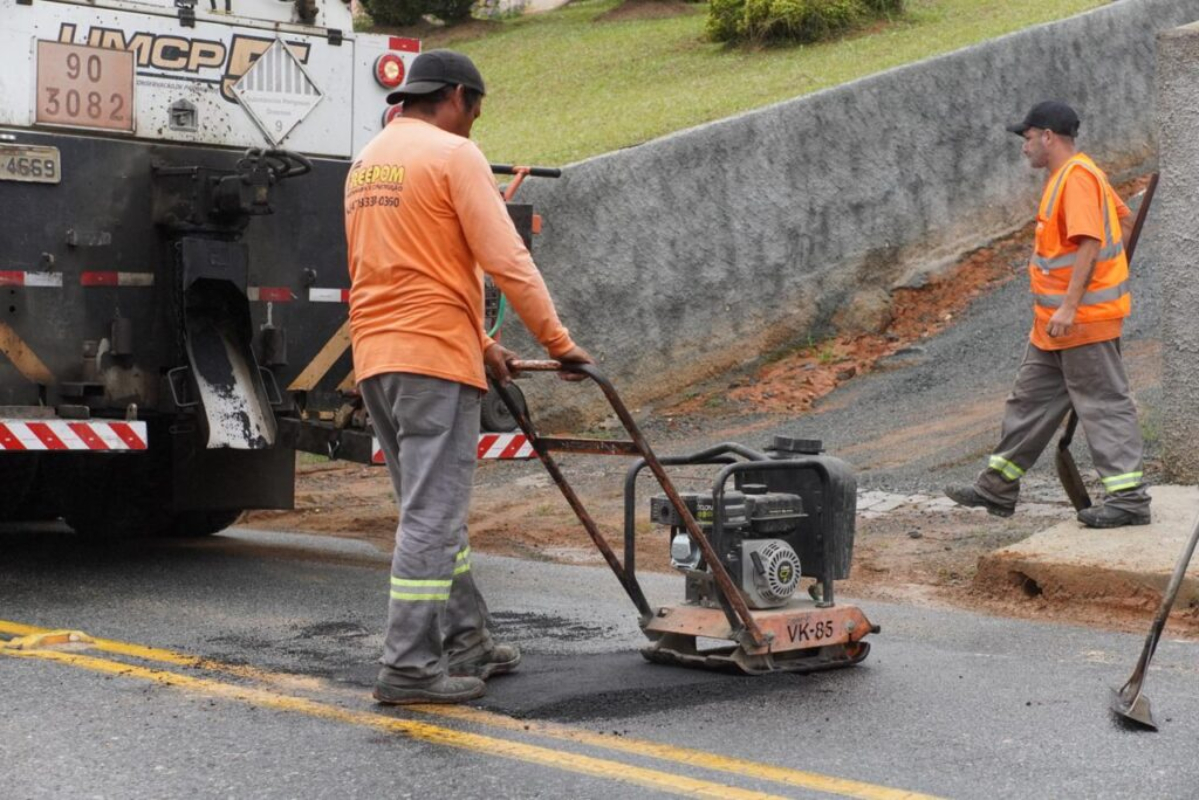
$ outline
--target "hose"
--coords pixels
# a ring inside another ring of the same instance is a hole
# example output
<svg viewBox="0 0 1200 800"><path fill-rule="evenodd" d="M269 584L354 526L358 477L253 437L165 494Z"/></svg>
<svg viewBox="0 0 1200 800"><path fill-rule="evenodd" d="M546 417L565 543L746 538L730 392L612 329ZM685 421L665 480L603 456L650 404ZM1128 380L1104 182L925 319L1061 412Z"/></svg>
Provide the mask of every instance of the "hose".
<svg viewBox="0 0 1200 800"><path fill-rule="evenodd" d="M492 327L486 334L493 339L504 321L508 304L505 296L501 292L497 306L496 320Z"/></svg>

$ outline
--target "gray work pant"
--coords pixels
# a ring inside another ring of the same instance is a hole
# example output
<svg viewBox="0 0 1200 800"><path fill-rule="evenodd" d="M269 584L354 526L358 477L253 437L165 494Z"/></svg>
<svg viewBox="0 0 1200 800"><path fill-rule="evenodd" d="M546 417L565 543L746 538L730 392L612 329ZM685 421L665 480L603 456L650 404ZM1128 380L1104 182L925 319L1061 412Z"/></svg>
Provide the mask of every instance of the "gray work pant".
<svg viewBox="0 0 1200 800"><path fill-rule="evenodd" d="M1000 443L975 482L976 491L994 502L1013 507L1017 502L1021 477L1038 459L1070 409L1074 407L1087 440L1093 461L1106 489L1106 505L1137 513L1148 512L1150 499L1143 481L1143 443L1135 408L1120 353L1119 339L1055 351L1045 351L1029 344L1006 405Z"/></svg>
<svg viewBox="0 0 1200 800"><path fill-rule="evenodd" d="M387 373L363 380L359 387L388 466L400 512L391 572L389 616L382 660L389 683L419 685L430 683L447 672L447 664L475 658L492 650L487 608L473 581L466 523L476 461L481 392L474 387L429 376L404 373Z"/></svg>

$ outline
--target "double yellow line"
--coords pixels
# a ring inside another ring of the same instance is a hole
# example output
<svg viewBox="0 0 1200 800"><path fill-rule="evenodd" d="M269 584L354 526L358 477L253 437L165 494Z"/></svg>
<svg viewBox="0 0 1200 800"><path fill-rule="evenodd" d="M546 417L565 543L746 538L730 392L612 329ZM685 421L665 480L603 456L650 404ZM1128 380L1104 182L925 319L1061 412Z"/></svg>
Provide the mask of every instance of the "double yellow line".
<svg viewBox="0 0 1200 800"><path fill-rule="evenodd" d="M210 696L405 736L422 741L628 783L667 792L702 797L766 800L777 796L724 784L558 749L454 729L410 719L344 708L291 694L205 678L72 652L49 649L36 638L52 632L48 629L0 620L0 633L27 639L23 649L0 645L0 654L20 658L39 659L102 673L146 681ZM422 714L669 762L678 765L864 800L934 800L929 796L895 789L642 740L606 736L561 725L524 721L464 706L419 705L407 707ZM90 649L145 661L226 674L295 690L321 690L325 684L315 679L267 671L130 643L90 638L85 645Z"/></svg>

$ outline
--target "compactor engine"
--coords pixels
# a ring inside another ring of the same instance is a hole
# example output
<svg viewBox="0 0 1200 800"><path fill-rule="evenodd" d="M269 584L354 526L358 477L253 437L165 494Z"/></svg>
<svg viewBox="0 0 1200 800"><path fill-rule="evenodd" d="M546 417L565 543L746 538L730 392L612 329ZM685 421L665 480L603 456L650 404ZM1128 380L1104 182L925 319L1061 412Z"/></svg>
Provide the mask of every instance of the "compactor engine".
<svg viewBox="0 0 1200 800"><path fill-rule="evenodd" d="M723 496L720 514L724 521L719 538L713 534L717 512L712 494L681 493L682 499L752 608L763 609L783 606L795 593L801 574L801 565L797 550L799 537L803 536L803 500L796 494L769 492L764 484L744 484L741 491L730 491ZM712 608L720 608L713 579L699 549L691 540L681 520L666 496L661 494L651 499L651 520L671 527L670 544L671 565L686 575L686 601Z"/></svg>

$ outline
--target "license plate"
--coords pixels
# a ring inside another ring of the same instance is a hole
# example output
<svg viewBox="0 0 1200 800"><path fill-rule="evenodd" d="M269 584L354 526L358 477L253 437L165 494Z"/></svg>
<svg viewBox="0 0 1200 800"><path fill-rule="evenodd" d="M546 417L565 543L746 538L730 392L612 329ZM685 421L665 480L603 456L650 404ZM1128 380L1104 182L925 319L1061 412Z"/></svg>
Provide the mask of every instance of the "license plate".
<svg viewBox="0 0 1200 800"><path fill-rule="evenodd" d="M61 160L59 148L54 147L0 143L0 180L6 180L26 182L58 184L61 179Z"/></svg>
<svg viewBox="0 0 1200 800"><path fill-rule="evenodd" d="M37 97L35 107L36 123L106 131L132 133L134 129L134 55L132 51L98 48L52 41L40 40L37 44Z"/></svg>

